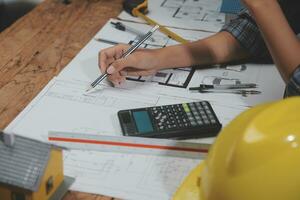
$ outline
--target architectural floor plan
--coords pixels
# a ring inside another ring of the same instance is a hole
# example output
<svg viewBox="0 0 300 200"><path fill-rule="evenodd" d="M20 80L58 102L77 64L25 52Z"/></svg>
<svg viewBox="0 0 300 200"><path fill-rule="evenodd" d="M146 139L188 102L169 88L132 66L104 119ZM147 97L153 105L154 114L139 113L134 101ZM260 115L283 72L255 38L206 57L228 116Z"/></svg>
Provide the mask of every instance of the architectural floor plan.
<svg viewBox="0 0 300 200"><path fill-rule="evenodd" d="M166 9L173 10L173 12L172 17L178 19L201 21L211 22L224 23L224 19L223 14L221 14L216 6L215 5L217 4L212 4L212 2L217 2L215 1L209 1L189 0L165 0L161 3L161 7Z"/></svg>

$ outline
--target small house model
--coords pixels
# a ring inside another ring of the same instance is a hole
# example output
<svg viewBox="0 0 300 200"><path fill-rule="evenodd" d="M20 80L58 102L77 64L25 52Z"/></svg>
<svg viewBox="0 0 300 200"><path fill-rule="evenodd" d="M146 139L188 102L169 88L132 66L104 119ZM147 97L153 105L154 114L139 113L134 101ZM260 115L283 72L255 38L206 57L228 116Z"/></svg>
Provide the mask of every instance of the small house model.
<svg viewBox="0 0 300 200"><path fill-rule="evenodd" d="M0 200L56 200L61 199L73 181L73 179L64 176L63 171L63 166L62 149L53 145L20 136L9 134L0 133Z"/></svg>

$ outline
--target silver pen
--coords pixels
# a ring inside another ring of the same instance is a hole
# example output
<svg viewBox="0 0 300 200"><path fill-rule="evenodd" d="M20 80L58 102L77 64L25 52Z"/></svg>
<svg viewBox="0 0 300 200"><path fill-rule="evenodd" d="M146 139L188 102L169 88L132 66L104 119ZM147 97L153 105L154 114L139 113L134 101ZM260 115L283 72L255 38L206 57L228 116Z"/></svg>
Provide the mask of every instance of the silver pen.
<svg viewBox="0 0 300 200"><path fill-rule="evenodd" d="M150 38L153 33L158 29L159 29L159 26L157 24L156 26L152 28L149 32L142 36L138 42L127 50L127 51L120 57L125 58L135 51L139 46L143 44L146 40ZM101 82L110 74L107 73L103 73L105 74L100 75L95 81L91 83L89 88L85 91L88 92L96 86Z"/></svg>
<svg viewBox="0 0 300 200"><path fill-rule="evenodd" d="M252 95L256 95L261 94L261 91L253 90L244 90L240 89L242 90L200 90L199 93L222 93L237 94L244 96Z"/></svg>
<svg viewBox="0 0 300 200"><path fill-rule="evenodd" d="M190 87L189 90L204 90L213 89L217 90L232 89L241 89L256 88L257 86L257 84L251 83L242 83L240 84L228 84L222 85L214 84L212 85L202 84L201 83L199 87Z"/></svg>

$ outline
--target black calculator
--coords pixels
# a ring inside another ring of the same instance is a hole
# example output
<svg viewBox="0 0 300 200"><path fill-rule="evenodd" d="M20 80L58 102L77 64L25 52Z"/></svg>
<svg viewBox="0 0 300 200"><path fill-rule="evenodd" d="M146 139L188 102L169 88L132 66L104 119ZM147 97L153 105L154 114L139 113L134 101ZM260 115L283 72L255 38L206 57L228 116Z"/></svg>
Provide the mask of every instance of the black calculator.
<svg viewBox="0 0 300 200"><path fill-rule="evenodd" d="M124 136L129 136L143 137L164 138L184 139L193 138L213 137L217 135L222 126L219 121L210 104L206 101L199 102L195 102L178 104L143 108L118 111L118 115L122 130Z"/></svg>

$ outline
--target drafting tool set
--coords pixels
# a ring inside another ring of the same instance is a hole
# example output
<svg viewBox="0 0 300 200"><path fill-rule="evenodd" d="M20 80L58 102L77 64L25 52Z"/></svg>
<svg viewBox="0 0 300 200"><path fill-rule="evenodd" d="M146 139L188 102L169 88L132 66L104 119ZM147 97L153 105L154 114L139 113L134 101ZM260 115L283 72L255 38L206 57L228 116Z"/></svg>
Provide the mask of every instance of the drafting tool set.
<svg viewBox="0 0 300 200"><path fill-rule="evenodd" d="M198 87L190 87L189 90L192 91L196 91L200 93L224 93L235 94L239 94L243 96L258 94L261 94L261 92L257 90L254 90L251 88L257 88L257 84L251 83L246 83L242 84L233 84L217 85L219 84L212 85L200 84L200 86ZM252 89L253 90L246 90L248 89Z"/></svg>

